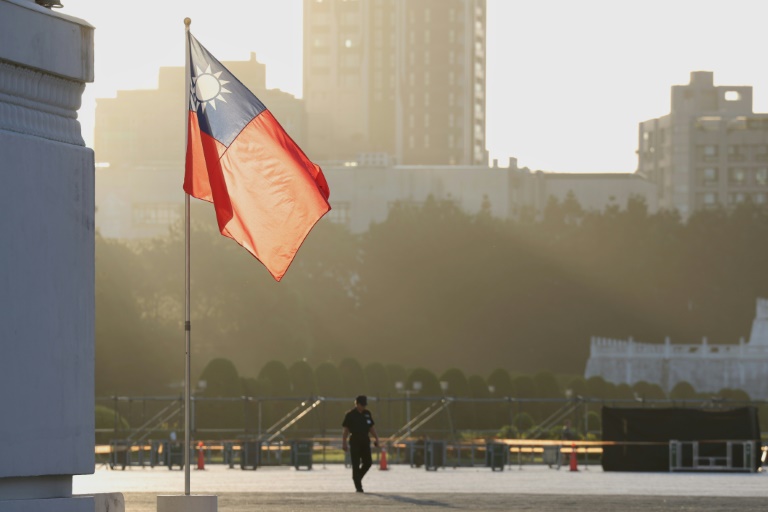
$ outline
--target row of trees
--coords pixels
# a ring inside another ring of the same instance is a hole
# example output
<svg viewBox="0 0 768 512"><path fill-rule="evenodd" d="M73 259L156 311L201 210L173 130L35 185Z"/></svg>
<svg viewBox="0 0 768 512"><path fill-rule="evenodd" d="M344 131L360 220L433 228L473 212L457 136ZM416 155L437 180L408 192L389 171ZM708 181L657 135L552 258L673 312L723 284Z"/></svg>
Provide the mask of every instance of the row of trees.
<svg viewBox="0 0 768 512"><path fill-rule="evenodd" d="M470 374L489 375L496 367L519 373L583 374L591 336L629 337L646 342L697 342L706 335L711 343L735 343L749 333L756 297L768 297L768 276L762 263L768 259L768 211L748 204L735 209L698 212L686 223L668 211L650 215L641 200L631 201L628 208L585 213L571 196L563 202L551 201L540 220L521 212L517 220L494 219L487 208L475 215L466 214L451 200L428 200L423 204L394 204L387 219L359 237L324 219L310 234L283 281L277 284L247 252L217 232L211 207L193 208L192 267L192 352L195 375L212 359L228 358L253 386L266 386L257 376L266 361L304 361L322 375L321 365L353 358L368 364L381 360L436 372L444 368L461 368ZM163 394L182 380L184 367L183 298L183 232L180 225L166 237L135 244L97 239L97 394ZM484 387L469 377L465 387ZM426 387L440 381L423 378ZM359 389L343 388L350 395Z"/></svg>

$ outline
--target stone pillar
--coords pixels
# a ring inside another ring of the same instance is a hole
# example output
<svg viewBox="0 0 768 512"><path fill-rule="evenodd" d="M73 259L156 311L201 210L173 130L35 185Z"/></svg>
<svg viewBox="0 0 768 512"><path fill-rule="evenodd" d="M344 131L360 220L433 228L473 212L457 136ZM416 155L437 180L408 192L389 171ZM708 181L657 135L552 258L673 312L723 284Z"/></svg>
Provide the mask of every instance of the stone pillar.
<svg viewBox="0 0 768 512"><path fill-rule="evenodd" d="M85 147L77 117L85 84L93 81L93 27L81 20L42 7L30 0L0 0L0 172L3 194L0 203L0 418L0 511L94 511L94 498L72 496L72 475L94 473L94 159L92 150Z"/></svg>

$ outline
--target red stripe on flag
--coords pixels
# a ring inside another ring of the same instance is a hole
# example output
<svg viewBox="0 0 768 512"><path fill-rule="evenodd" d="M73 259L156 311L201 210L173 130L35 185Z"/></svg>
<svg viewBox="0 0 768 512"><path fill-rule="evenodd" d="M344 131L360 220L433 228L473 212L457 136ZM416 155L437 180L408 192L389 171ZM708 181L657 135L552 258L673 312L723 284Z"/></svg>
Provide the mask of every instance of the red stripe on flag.
<svg viewBox="0 0 768 512"><path fill-rule="evenodd" d="M330 210L328 186L320 168L309 160L303 152L285 132L269 111L265 110L250 122L227 149L206 134L200 132L196 114L191 111L189 120L187 158L184 189L189 195L214 202L220 233L235 240L263 263L277 281L281 280L309 232L319 219Z"/></svg>

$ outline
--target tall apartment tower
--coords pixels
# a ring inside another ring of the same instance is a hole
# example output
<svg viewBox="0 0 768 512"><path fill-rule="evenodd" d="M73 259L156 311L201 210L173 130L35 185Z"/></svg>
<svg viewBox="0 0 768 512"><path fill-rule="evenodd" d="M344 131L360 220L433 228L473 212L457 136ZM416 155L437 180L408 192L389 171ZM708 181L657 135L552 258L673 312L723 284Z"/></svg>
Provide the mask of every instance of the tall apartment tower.
<svg viewBox="0 0 768 512"><path fill-rule="evenodd" d="M486 165L488 156L485 144L485 98L486 0L304 0L304 97L307 113L307 149L312 158L319 160L359 160L361 155L367 155L366 163L373 164L372 157L407 165Z"/></svg>
<svg viewBox="0 0 768 512"><path fill-rule="evenodd" d="M639 123L638 172L657 185L659 208L676 209L685 220L696 210L716 206L733 206L746 201L765 205L768 199L768 114L752 113L752 86L713 86L713 72L692 71L689 85L673 85L671 93L671 111L669 115Z"/></svg>

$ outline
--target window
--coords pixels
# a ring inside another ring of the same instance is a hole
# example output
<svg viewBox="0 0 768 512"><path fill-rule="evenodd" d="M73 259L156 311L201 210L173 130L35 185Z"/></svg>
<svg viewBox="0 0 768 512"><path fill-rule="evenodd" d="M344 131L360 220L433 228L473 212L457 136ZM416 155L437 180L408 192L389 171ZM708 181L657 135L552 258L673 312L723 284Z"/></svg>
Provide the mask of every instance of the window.
<svg viewBox="0 0 768 512"><path fill-rule="evenodd" d="M755 184L764 186L768 184L768 168L759 168L754 170L754 180Z"/></svg>
<svg viewBox="0 0 768 512"><path fill-rule="evenodd" d="M729 90L724 93L724 99L727 101L738 101L742 98L740 92L733 90Z"/></svg>
<svg viewBox="0 0 768 512"><path fill-rule="evenodd" d="M707 162L717 161L719 153L718 146L713 144L709 144L705 145L701 145L697 146L697 153L699 160Z"/></svg>
<svg viewBox="0 0 768 512"><path fill-rule="evenodd" d="M757 193L752 196L752 201L754 204L761 205L765 205L767 201L768 197L768 194L764 193Z"/></svg>
<svg viewBox="0 0 768 512"><path fill-rule="evenodd" d="M740 204L745 202L747 198L747 194L739 192L740 193L733 193L729 194L729 204L735 205L736 204Z"/></svg>
<svg viewBox="0 0 768 512"><path fill-rule="evenodd" d="M706 193L699 196L699 204L706 208L715 206L717 203L717 194L713 192L709 193Z"/></svg>
<svg viewBox="0 0 768 512"><path fill-rule="evenodd" d="M339 202L333 202L332 209L328 213L328 217L331 222L342 225L349 226L351 219L351 206L349 202L337 201Z"/></svg>
<svg viewBox="0 0 768 512"><path fill-rule="evenodd" d="M746 153L745 149L740 145L728 145L728 161L744 161L746 158Z"/></svg>
<svg viewBox="0 0 768 512"><path fill-rule="evenodd" d="M700 185L705 186L712 186L717 185L718 181L718 170L715 168L704 168L698 170L699 177L699 181Z"/></svg>
<svg viewBox="0 0 768 512"><path fill-rule="evenodd" d="M132 221L134 225L170 225L181 217L181 208L178 204L170 203L135 203L132 207Z"/></svg>
<svg viewBox="0 0 768 512"><path fill-rule="evenodd" d="M760 161L768 161L768 145L755 145L755 160Z"/></svg>
<svg viewBox="0 0 768 512"><path fill-rule="evenodd" d="M746 185L747 181L747 173L745 169L741 168L729 168L729 184L735 186L741 186Z"/></svg>

